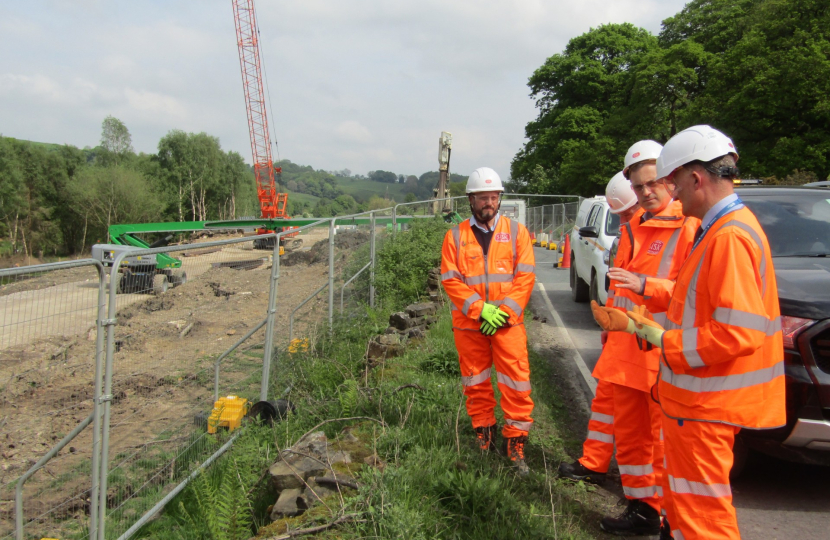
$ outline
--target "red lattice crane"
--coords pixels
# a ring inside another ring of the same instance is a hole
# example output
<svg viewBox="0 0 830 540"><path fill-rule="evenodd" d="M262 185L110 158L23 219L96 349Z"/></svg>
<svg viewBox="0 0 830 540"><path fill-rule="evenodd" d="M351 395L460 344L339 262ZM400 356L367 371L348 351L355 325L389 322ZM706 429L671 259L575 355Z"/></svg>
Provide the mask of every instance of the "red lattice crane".
<svg viewBox="0 0 830 540"><path fill-rule="evenodd" d="M259 45L259 36L253 0L232 0L237 38L244 93L245 97L258 198L260 202L262 218L286 218L287 193L277 193L275 175L281 175L281 168L273 166L264 92Z"/></svg>

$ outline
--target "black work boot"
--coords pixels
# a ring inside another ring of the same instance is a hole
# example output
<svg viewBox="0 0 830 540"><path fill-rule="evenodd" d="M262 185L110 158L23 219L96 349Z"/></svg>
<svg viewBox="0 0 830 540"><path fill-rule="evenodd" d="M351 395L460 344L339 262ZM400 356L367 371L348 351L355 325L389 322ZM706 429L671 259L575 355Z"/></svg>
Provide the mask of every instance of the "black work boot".
<svg viewBox="0 0 830 540"><path fill-rule="evenodd" d="M479 447L482 452L487 451L497 452L497 449L495 441L497 434L497 424L492 424L494 425L475 428L476 437L478 441Z"/></svg>
<svg viewBox="0 0 830 540"><path fill-rule="evenodd" d="M659 539L662 540L673 540L673 538L670 525L667 519L664 517L662 520Z"/></svg>
<svg viewBox="0 0 830 540"><path fill-rule="evenodd" d="M528 438L527 436L504 438L504 453L511 461L515 467L519 475L524 476L529 473L529 469L525 462L524 447L527 442Z"/></svg>
<svg viewBox="0 0 830 540"><path fill-rule="evenodd" d="M565 478L577 481L583 481L599 485L605 482L606 474L591 470L585 467L578 461L571 463L561 463L558 469L560 478Z"/></svg>
<svg viewBox="0 0 830 540"><path fill-rule="evenodd" d="M661 517L658 511L648 504L638 499L634 499L629 501L627 508L619 517L604 517L601 521L601 529L606 532L617 535L624 536L649 536L661 534Z"/></svg>

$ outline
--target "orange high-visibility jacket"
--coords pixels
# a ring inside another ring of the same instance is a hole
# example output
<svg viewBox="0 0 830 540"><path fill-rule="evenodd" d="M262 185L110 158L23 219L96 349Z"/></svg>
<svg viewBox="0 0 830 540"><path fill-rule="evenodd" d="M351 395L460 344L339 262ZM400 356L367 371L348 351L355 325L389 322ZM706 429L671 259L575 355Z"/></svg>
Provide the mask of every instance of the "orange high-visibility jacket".
<svg viewBox="0 0 830 540"><path fill-rule="evenodd" d="M748 428L773 428L785 424L785 388L781 323L776 281L770 249L766 236L752 212L743 206L716 220L680 270L667 312L668 320L663 340L659 393L662 408L669 417L720 422Z"/></svg>
<svg viewBox="0 0 830 540"><path fill-rule="evenodd" d="M535 280L535 261L529 234L525 226L504 216L500 216L495 227L487 258L475 237L470 221L466 220L446 233L442 249L442 283L452 303L453 324L455 328L478 331L480 326L479 318L485 301L501 307L509 316L507 324L514 325L523 323L523 311L530 298Z"/></svg>
<svg viewBox="0 0 830 540"><path fill-rule="evenodd" d="M691 251L694 235L700 223L699 219L682 216L681 203L673 201L663 211L640 224L644 210L640 209L630 221L624 224L614 265L646 279L645 295L649 296L665 289L670 289L683 263ZM656 381L659 368L659 350L642 351L635 336L623 333L611 333L593 374L599 379L648 392ZM617 289L615 281L611 281L607 306L613 306L624 312L644 303L644 297L626 289ZM663 325L667 320L664 312L653 313L655 321Z"/></svg>

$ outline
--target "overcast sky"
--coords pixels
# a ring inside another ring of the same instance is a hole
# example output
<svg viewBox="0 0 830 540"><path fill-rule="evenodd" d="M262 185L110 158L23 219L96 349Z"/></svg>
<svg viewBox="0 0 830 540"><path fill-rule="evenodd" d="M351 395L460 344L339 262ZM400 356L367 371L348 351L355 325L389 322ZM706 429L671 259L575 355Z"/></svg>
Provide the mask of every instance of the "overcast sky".
<svg viewBox="0 0 830 540"><path fill-rule="evenodd" d="M682 9L684 0L448 0L257 0L262 52L270 95L269 119L283 159L325 170L347 169L364 174L377 168L410 175L437 169L438 138L442 129L453 133L452 171L465 175L478 166L490 166L507 177L511 161L524 142L524 126L537 115L526 84L529 76L550 56L563 50L569 39L607 22L630 22L658 34L661 21ZM0 3L0 135L37 141L95 147L100 141L102 120L109 114L123 121L131 132L135 151L155 153L159 139L173 129L216 135L224 149L238 151L250 163L251 152L242 87L231 0L89 0L33 1Z"/></svg>

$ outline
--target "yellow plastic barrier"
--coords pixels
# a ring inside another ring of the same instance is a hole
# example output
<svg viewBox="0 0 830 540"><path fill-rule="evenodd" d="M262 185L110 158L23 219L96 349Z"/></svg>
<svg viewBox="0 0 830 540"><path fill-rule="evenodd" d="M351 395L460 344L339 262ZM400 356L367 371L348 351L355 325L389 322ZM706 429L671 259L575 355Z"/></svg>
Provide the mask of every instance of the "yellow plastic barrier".
<svg viewBox="0 0 830 540"><path fill-rule="evenodd" d="M227 427L230 432L241 426L242 419L250 408L250 404L247 399L231 395L226 397L220 397L216 402L207 423L208 433L216 433L219 427Z"/></svg>

